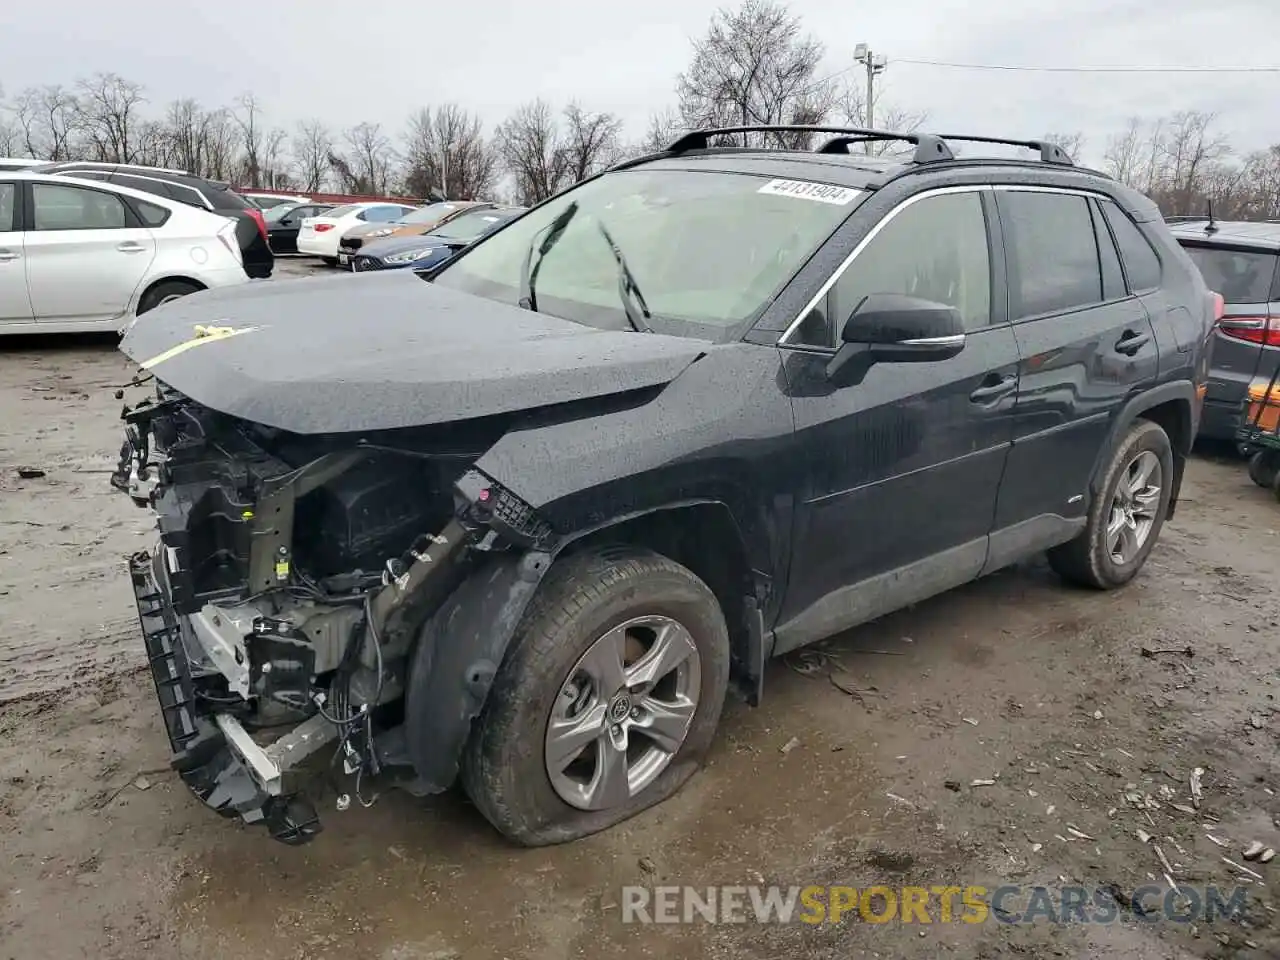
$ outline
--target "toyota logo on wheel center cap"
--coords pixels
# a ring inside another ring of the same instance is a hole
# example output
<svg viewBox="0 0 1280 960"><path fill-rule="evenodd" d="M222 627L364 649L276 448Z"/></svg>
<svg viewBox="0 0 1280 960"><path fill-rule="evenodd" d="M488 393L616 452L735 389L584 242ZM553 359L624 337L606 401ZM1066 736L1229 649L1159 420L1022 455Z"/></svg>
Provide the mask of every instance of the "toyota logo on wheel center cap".
<svg viewBox="0 0 1280 960"><path fill-rule="evenodd" d="M627 718L631 709L631 703L629 697L624 694L617 697L612 703L609 710L611 720L615 722L619 722Z"/></svg>

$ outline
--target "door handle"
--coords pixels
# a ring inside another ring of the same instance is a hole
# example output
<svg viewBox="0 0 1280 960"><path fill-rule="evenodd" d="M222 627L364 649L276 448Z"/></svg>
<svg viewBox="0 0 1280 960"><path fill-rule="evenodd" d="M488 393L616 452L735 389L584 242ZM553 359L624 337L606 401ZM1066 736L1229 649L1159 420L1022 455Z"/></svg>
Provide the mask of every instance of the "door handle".
<svg viewBox="0 0 1280 960"><path fill-rule="evenodd" d="M1126 331L1115 345L1115 350L1120 353L1131 356L1135 355L1141 348L1149 342L1151 338L1150 334Z"/></svg>
<svg viewBox="0 0 1280 960"><path fill-rule="evenodd" d="M1002 398L1014 392L1017 386L1017 378L1011 375L1000 377L992 382L991 377L987 378L988 382L974 390L970 395L970 401L977 403L988 403Z"/></svg>
<svg viewBox="0 0 1280 960"><path fill-rule="evenodd" d="M143 245L133 241L124 241L117 246L117 250L128 253L142 252L146 249Z"/></svg>
<svg viewBox="0 0 1280 960"><path fill-rule="evenodd" d="M0 250L0 262L8 262L16 260L19 258L19 254L15 252L5 249Z"/></svg>

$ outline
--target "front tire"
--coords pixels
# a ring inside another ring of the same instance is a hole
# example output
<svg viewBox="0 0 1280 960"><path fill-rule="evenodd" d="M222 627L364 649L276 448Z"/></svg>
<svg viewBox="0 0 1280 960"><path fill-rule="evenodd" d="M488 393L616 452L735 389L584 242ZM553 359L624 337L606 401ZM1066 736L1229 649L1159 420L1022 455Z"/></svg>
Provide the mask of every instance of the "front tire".
<svg viewBox="0 0 1280 960"><path fill-rule="evenodd" d="M1049 565L1066 581L1098 589L1113 589L1128 583L1142 567L1155 544L1168 511L1174 473L1173 447L1164 429L1152 421L1140 420L1131 425L1106 466L1098 496L1090 507L1085 528L1074 540L1048 551Z"/></svg>
<svg viewBox="0 0 1280 960"><path fill-rule="evenodd" d="M606 829L672 796L698 769L714 737L728 685L730 646L725 618L712 591L686 567L658 554L632 548L588 551L557 562L535 596L472 731L462 763L462 785L481 812L505 837L529 847L575 840Z"/></svg>
<svg viewBox="0 0 1280 960"><path fill-rule="evenodd" d="M1255 484L1265 489L1270 489L1275 486L1280 467L1280 451L1268 448L1260 450L1253 454L1248 463L1248 475Z"/></svg>

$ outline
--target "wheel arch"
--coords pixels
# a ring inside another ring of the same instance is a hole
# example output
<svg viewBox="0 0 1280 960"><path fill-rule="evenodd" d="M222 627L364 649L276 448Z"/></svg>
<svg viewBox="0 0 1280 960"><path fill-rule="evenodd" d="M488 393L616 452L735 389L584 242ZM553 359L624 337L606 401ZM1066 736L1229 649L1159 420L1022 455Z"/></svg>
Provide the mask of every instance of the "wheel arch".
<svg viewBox="0 0 1280 960"><path fill-rule="evenodd" d="M614 543L650 549L684 565L707 584L719 601L731 636L731 684L752 705L759 703L768 641L760 608L769 588L769 578L752 569L744 537L729 507L720 501L702 500L669 505L615 518L585 528L561 539L552 550L500 555L470 574L423 626L410 657L405 700L405 742L421 787L428 792L447 791L457 779L460 762L473 722L480 713L525 612L552 565L558 558Z"/></svg>
<svg viewBox="0 0 1280 960"><path fill-rule="evenodd" d="M1091 496L1098 497L1100 484L1112 457L1131 425L1140 418L1158 424L1168 435L1173 449L1174 476L1166 519L1173 518L1188 455L1195 437L1197 401L1194 385L1189 381L1177 381L1159 385L1130 398L1117 414L1095 464L1090 483Z"/></svg>
<svg viewBox="0 0 1280 960"><path fill-rule="evenodd" d="M208 289L206 284L195 278L184 274L173 274L155 278L142 289L137 298L135 310L140 309L147 297L157 288L165 283L178 282L193 286L197 292Z"/></svg>

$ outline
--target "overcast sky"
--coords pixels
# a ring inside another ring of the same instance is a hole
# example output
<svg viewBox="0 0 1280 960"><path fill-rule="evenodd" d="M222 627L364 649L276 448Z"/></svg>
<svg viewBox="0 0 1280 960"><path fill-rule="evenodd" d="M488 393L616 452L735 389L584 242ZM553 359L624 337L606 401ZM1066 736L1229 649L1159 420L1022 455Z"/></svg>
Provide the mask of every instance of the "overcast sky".
<svg viewBox="0 0 1280 960"><path fill-rule="evenodd" d="M9 0L0 31L0 85L9 94L29 85L64 82L97 71L113 71L143 84L154 104L189 95L206 104L227 103L251 88L278 125L320 116L337 129L367 119L398 133L407 114L418 106L454 101L478 112L491 125L521 102L540 95L559 106L574 97L589 109L614 111L624 118L633 137L642 134L649 112L673 102L673 78L689 61L692 37L704 32L717 0L472 0L463 3L390 0L239 0L24 3ZM1280 62L1280 3L1270 0L917 0L861 4L842 0L794 0L792 7L827 47L824 75L852 67L853 46L865 41L891 61L882 79L887 102L928 112L933 129L1030 137L1053 131L1083 131L1090 137L1086 151L1096 162L1107 137L1133 115L1155 116L1183 109L1217 111L1222 130L1243 150L1280 141L1280 73L1179 75L1055 74L947 69L893 61L897 58L1028 65L1273 65Z"/></svg>

